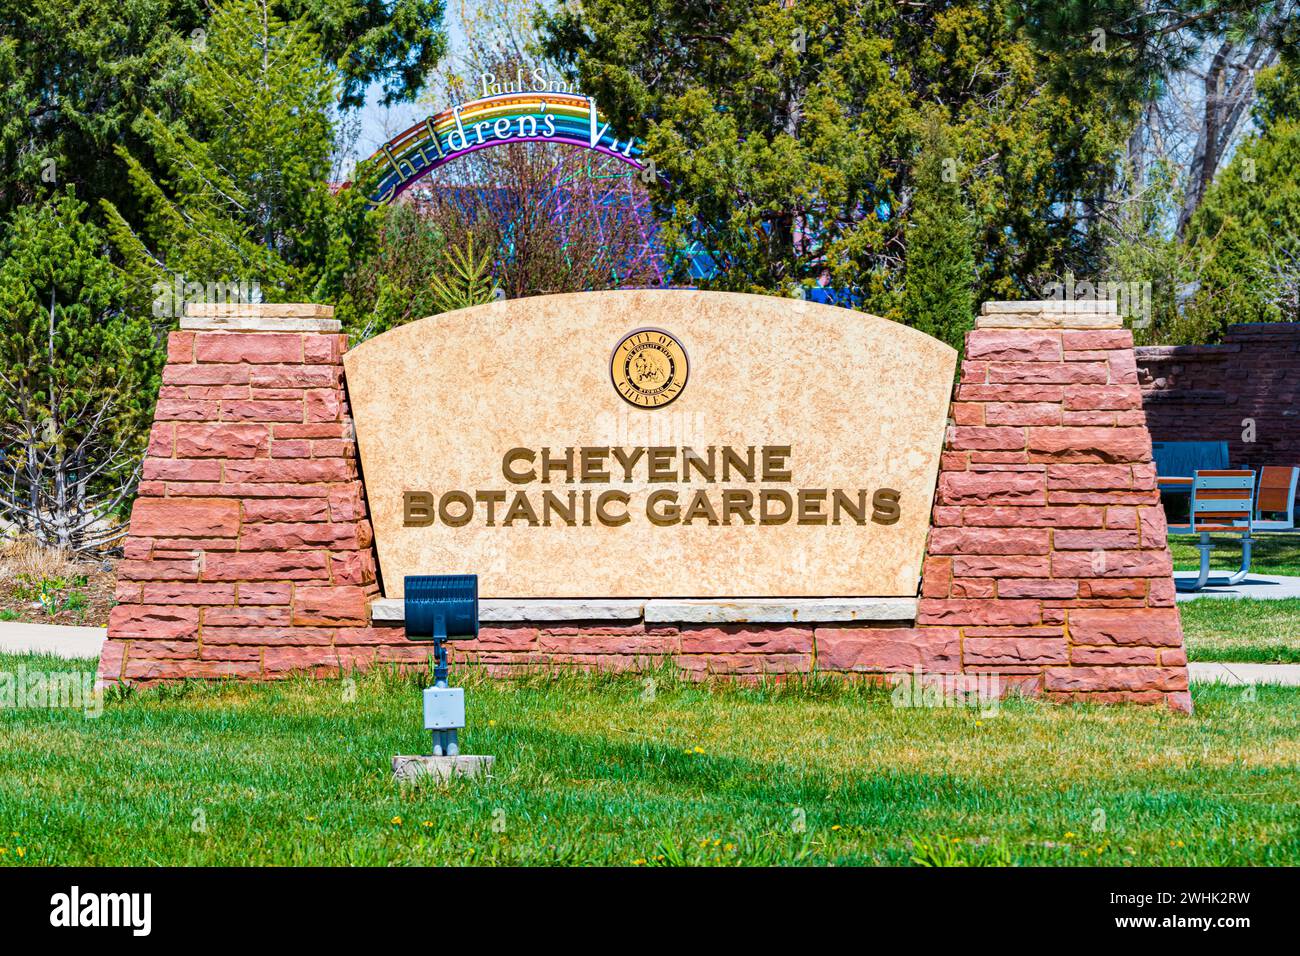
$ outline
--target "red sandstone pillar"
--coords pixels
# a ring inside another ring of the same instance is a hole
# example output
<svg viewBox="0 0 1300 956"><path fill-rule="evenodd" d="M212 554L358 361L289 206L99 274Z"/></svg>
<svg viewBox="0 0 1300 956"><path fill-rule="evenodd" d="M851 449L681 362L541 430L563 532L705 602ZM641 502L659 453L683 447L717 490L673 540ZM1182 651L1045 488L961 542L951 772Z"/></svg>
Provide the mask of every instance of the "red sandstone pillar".
<svg viewBox="0 0 1300 956"><path fill-rule="evenodd" d="M271 678L295 669L330 674L367 659L373 650L351 644L349 636L368 626L368 600L377 593L375 562L343 378L341 357L347 342L326 306L259 304L191 307L168 343L168 357L137 498L118 571L117 606L113 609L99 671L102 682L184 677Z"/></svg>
<svg viewBox="0 0 1300 956"><path fill-rule="evenodd" d="M987 302L967 345L940 471L917 624L960 633L962 671L999 673L1051 698L1076 701L1165 703L1179 711L1191 711L1186 658L1172 578L1172 567L1137 374L1131 331L1123 329L1112 303L1052 302Z"/></svg>

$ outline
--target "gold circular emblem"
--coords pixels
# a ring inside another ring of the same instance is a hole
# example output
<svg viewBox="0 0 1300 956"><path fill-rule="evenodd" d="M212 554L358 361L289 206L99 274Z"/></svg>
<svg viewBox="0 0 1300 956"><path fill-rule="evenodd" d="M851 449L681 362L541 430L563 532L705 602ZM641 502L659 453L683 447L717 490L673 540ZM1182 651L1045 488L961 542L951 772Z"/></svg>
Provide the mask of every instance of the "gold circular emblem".
<svg viewBox="0 0 1300 956"><path fill-rule="evenodd" d="M686 353L680 342L668 332L653 328L636 329L623 338L615 348L611 360L611 376L615 389L624 400L639 408L656 408L669 404L680 395L686 384L689 373L689 365Z"/></svg>

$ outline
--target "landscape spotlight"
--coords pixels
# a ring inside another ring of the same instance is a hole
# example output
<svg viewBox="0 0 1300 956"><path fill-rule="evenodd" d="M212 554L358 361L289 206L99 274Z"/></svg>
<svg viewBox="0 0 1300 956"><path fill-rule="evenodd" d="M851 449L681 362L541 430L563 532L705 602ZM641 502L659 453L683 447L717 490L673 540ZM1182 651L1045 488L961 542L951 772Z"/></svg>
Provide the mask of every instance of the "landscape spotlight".
<svg viewBox="0 0 1300 956"><path fill-rule="evenodd" d="M423 690L424 728L432 733L433 757L455 757L459 755L457 732L465 726L464 690L450 687L447 682L448 670L445 641L477 638L479 628L477 575L415 575L404 578L405 631L408 640L433 640L435 660L434 685Z"/></svg>

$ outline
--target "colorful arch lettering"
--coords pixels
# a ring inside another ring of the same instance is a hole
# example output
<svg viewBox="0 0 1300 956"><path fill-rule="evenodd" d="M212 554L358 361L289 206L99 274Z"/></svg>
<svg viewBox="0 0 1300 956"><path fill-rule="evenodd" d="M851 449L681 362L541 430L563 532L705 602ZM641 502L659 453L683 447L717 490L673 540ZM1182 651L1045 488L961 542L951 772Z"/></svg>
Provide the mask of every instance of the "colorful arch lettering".
<svg viewBox="0 0 1300 956"><path fill-rule="evenodd" d="M595 98L573 93L549 92L514 92L485 97L451 107L411 127L390 140L358 168L356 182L364 184L371 207L387 204L424 176L440 166L483 148L522 142L556 142L581 147L612 156L639 170L653 168L641 160L643 145L639 139L619 135L609 122L601 122Z"/></svg>

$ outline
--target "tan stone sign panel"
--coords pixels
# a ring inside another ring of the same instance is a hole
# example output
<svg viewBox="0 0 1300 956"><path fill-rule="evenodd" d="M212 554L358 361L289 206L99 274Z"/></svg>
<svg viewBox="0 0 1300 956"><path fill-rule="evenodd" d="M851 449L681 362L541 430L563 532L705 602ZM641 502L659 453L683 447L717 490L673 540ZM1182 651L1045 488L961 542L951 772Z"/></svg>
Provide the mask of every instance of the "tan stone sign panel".
<svg viewBox="0 0 1300 956"><path fill-rule="evenodd" d="M478 573L483 597L682 597L915 596L956 360L954 349L913 329L870 315L793 299L677 290L564 294L500 302L416 321L358 345L344 360L385 593L400 598L406 574Z"/></svg>

